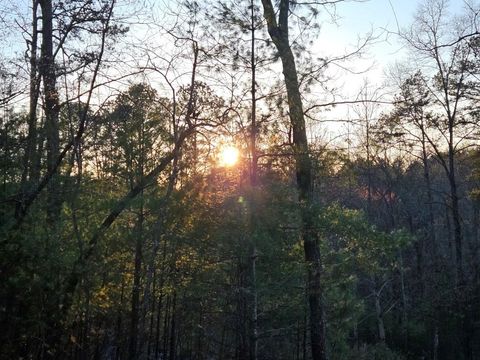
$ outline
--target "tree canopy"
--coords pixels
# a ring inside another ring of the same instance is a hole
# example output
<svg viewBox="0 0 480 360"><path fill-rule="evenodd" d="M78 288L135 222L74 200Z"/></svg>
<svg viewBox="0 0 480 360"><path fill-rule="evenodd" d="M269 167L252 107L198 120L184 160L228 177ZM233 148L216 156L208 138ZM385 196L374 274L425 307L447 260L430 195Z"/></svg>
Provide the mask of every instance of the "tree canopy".
<svg viewBox="0 0 480 360"><path fill-rule="evenodd" d="M479 40L479 4L469 1L457 15L452 15L447 0L422 0L410 24L399 24L395 34L376 29L359 37L354 47L336 55L322 45L322 25L335 20L349 1L246 0L138 2L119 0L33 0L23 5L0 4L0 33L15 46L0 53L0 330L0 359L234 359L238 360L283 359L307 360L390 359L472 360L480 358L480 223ZM382 85L351 64L368 59L368 49L385 37L401 42L409 61L391 64ZM352 98L355 76L366 77Z"/></svg>

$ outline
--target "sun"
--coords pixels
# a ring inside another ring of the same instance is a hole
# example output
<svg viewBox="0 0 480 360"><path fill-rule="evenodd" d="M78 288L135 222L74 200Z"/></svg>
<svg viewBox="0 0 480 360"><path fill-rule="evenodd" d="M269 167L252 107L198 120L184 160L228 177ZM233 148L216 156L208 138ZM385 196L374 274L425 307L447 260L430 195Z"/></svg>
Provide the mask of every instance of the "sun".
<svg viewBox="0 0 480 360"><path fill-rule="evenodd" d="M227 145L222 147L219 153L219 162L221 166L229 167L233 166L238 162L239 158L239 151L236 147L229 145Z"/></svg>

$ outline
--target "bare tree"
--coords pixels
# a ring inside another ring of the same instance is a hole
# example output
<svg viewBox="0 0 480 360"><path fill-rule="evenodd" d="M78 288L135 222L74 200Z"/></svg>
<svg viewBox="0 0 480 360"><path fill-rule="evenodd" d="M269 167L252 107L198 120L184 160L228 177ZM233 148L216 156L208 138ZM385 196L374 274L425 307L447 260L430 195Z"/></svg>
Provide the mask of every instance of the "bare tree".
<svg viewBox="0 0 480 360"><path fill-rule="evenodd" d="M450 190L448 203L452 216L454 230L457 282L464 285L465 277L463 266L463 233L459 201L460 199L456 169L457 154L465 149L476 130L475 119L469 110L471 100L469 94L472 84L476 82L476 67L471 67L475 62L475 53L476 45L475 38L471 34L475 32L477 19L472 22L467 15L460 21L451 19L447 16L448 2L444 0L428 0L421 5L411 28L401 35L419 61L419 66L425 68L425 75L417 78L432 96L432 102L436 116L430 119L428 127L437 131L443 140L443 144L438 142L427 132L423 130L422 134L432 147L449 181Z"/></svg>

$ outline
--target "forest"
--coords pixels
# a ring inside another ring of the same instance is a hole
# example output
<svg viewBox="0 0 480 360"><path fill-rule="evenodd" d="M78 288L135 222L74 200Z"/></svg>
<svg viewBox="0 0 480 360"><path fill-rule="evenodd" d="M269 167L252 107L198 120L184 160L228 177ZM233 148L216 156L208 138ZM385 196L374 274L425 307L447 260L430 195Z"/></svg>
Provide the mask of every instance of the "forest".
<svg viewBox="0 0 480 360"><path fill-rule="evenodd" d="M324 30L330 26L343 31L342 11L354 5L361 23L365 0L0 0L0 311L0 359L277 360L471 360L480 359L480 109L480 4L472 0L418 0L408 23L398 23L354 35L346 47ZM394 63L375 58L375 49L388 43L399 45ZM381 65L381 78L369 71Z"/></svg>

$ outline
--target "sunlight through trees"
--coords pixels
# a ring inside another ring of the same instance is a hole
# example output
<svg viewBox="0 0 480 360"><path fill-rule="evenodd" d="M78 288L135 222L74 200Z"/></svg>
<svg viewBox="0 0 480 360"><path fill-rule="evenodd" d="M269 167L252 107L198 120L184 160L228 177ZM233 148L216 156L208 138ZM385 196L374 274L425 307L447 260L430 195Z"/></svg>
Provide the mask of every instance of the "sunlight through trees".
<svg viewBox="0 0 480 360"><path fill-rule="evenodd" d="M0 2L0 345L0 359L211 360L381 360L480 360L480 86L480 4L475 1L456 3L440 0L415 0L418 9L407 24L405 13L395 15L396 25L378 24L388 16L377 12L367 34L351 34L352 43L344 44L324 28L355 29L355 24L344 24L341 15L359 9L356 21L369 22L366 1L218 0L192 1L63 0L33 0L26 2ZM394 63L387 63L374 49L387 44L400 44ZM380 81L377 66L387 70Z"/></svg>

